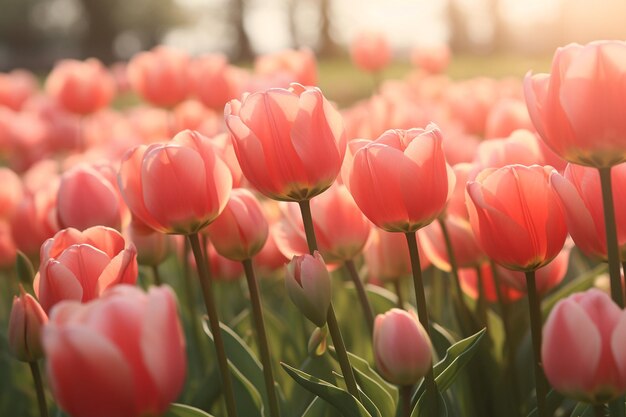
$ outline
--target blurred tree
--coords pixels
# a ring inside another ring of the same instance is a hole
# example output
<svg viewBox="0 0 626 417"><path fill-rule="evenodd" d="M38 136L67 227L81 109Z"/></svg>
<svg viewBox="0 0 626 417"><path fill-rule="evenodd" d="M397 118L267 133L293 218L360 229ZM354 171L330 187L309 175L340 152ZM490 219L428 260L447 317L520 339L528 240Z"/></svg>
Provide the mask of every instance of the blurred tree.
<svg viewBox="0 0 626 417"><path fill-rule="evenodd" d="M339 52L339 48L331 36L331 0L319 0L320 7L320 18L321 22L320 27L320 31L318 47L318 55L326 57L335 55Z"/></svg>
<svg viewBox="0 0 626 417"><path fill-rule="evenodd" d="M250 40L245 28L245 18L246 0L231 0L230 3L231 6L230 11L230 18L231 24L235 30L236 38L237 36L237 49L233 56L235 60L249 60L254 56L251 46Z"/></svg>
<svg viewBox="0 0 626 417"><path fill-rule="evenodd" d="M461 7L456 0L448 0L447 5L447 17L450 34L450 46L452 51L456 53L466 51L470 46L468 30L467 26L465 22L466 17Z"/></svg>

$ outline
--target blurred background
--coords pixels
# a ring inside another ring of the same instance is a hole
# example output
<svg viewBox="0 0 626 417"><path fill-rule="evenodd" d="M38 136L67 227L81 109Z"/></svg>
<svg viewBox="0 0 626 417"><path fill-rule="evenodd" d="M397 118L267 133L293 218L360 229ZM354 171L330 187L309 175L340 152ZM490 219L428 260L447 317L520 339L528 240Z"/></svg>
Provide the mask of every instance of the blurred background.
<svg viewBox="0 0 626 417"><path fill-rule="evenodd" d="M182 48L193 54L208 52L224 52L235 62L250 62L255 55L291 47L308 46L316 52L321 61L346 59L346 46L354 34L363 29L379 30L388 36L398 60L402 62L412 47L423 45L448 44L455 57L480 56L503 57L550 57L556 47L573 41L582 42L604 38L626 39L626 0L288 0L3 0L0 16L0 72L21 67L43 72L51 68L55 61L63 57L81 58L96 57L107 63L128 59L135 53L161 43Z"/></svg>

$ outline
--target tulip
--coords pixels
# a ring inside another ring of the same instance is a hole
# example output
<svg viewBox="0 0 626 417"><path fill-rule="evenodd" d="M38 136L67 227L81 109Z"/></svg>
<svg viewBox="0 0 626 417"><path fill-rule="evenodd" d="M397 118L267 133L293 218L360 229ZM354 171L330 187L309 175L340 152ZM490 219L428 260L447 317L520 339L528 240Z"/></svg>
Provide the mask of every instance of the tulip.
<svg viewBox="0 0 626 417"><path fill-rule="evenodd" d="M504 98L493 105L488 114L486 119L485 134L485 138L502 138L507 137L515 131L520 129L529 130L534 130L525 102L518 99Z"/></svg>
<svg viewBox="0 0 626 417"><path fill-rule="evenodd" d="M219 215L225 207L231 189L232 179L227 166L220 158L208 139L196 132L186 130L177 134L171 142L133 148L123 158L118 178L121 193L133 215L150 227L163 233L182 234L196 233L205 227Z"/></svg>
<svg viewBox="0 0 626 417"><path fill-rule="evenodd" d="M162 263L168 255L170 250L170 236L159 233L143 224L138 219L133 219L130 223L125 231L128 240L133 243L137 251L137 263L140 265L147 265L155 267Z"/></svg>
<svg viewBox="0 0 626 417"><path fill-rule="evenodd" d="M430 74L438 74L444 72L448 66L451 59L451 51L447 45L436 45L432 46L428 46L416 47L411 53L410 58L412 65L425 71Z"/></svg>
<svg viewBox="0 0 626 417"><path fill-rule="evenodd" d="M80 164L62 174L57 196L57 213L60 226L64 228L73 227L80 230L99 225L111 227L120 230L124 205L115 180L115 173L110 164ZM90 198L85 198L86 194Z"/></svg>
<svg viewBox="0 0 626 417"><path fill-rule="evenodd" d="M60 61L53 69L46 80L45 86L47 93L61 104L68 111L81 115L89 114L108 106L115 94L115 82L112 76L99 60L92 58L85 61L67 60Z"/></svg>
<svg viewBox="0 0 626 417"><path fill-rule="evenodd" d="M37 296L43 308L48 313L57 302L64 300L74 300L86 302L99 297L107 288L123 283L134 284L137 278L138 272L135 247L131 244L127 245L121 234L113 229L102 226L95 226L82 231L71 228L62 230L46 241L41 248L41 263L33 284Z"/></svg>
<svg viewBox="0 0 626 417"><path fill-rule="evenodd" d="M11 218L17 209L18 206L24 197L24 192L22 182L17 174L9 168L0 167L0 183L2 186L0 189L0 219L4 219L7 220Z"/></svg>
<svg viewBox="0 0 626 417"><path fill-rule="evenodd" d="M8 73L0 73L0 106L5 106L15 111L20 111L27 100L34 95L37 90L37 80L33 74L29 71L21 69L16 69Z"/></svg>
<svg viewBox="0 0 626 417"><path fill-rule="evenodd" d="M36 257L39 250L43 242L54 235L59 229L55 214L56 206L57 182L53 180L48 186L33 193L27 192L12 218L11 219L11 233L17 248L30 257Z"/></svg>
<svg viewBox="0 0 626 417"><path fill-rule="evenodd" d="M530 166L534 164L543 165L543 155L539 141L535 134L527 130L516 130L507 137L502 139L491 139L483 141L478 147L474 161L480 168L499 168L508 165L518 164Z"/></svg>
<svg viewBox="0 0 626 417"><path fill-rule="evenodd" d="M550 167L512 165L497 169L487 169L481 172L474 181L467 182L467 202L472 228L482 248L491 259L507 268L520 271L532 271L549 263L559 252L564 244L567 233L567 229L563 213L557 196L550 184L556 172Z"/></svg>
<svg viewBox="0 0 626 417"><path fill-rule="evenodd" d="M280 268L282 268L289 260L280 250L276 242L275 236L279 233L277 229L279 225L275 224L271 224L269 227L268 237L264 246L254 259L256 267L259 269L262 276L266 274L269 275Z"/></svg>
<svg viewBox="0 0 626 417"><path fill-rule="evenodd" d="M370 280L375 279L385 282L399 281L401 277L411 274L411 264L405 238L402 234L387 232L382 230L372 229L369 241L365 249L364 254L365 262L368 267L368 275ZM423 270L427 269L431 264L429 259L425 255L425 250L419 250L420 258L420 264Z"/></svg>
<svg viewBox="0 0 626 417"><path fill-rule="evenodd" d="M289 201L302 201L307 200L329 188L338 175L345 152L346 138L340 114L324 97L318 88L306 88L294 82L289 89L273 89L244 96L243 101L233 100L225 106L225 120L233 140L236 155L244 175L252 185L265 195L273 199Z"/></svg>
<svg viewBox="0 0 626 417"><path fill-rule="evenodd" d="M369 236L371 225L358 208L345 186L341 185L334 185L321 195L311 200L311 209L316 237L319 251L326 261L330 263L338 263L353 259L363 250ZM308 252L305 232L300 213L296 206L286 203L280 203L283 215L278 224L277 242L283 253L287 256L300 255Z"/></svg>
<svg viewBox="0 0 626 417"><path fill-rule="evenodd" d="M558 155L573 163L601 168L609 167L626 161L626 120L623 103L623 98L626 93L626 41L598 41L584 45L572 44L556 49L550 74L527 75L524 81L524 90L530 116L540 136Z"/></svg>
<svg viewBox="0 0 626 417"><path fill-rule="evenodd" d="M228 101L240 96L242 92L246 77L243 75L243 71L236 67L229 65L227 57L222 54L206 54L194 59L191 64L191 75L193 83L193 90L201 102L206 106L212 109L223 111L224 106Z"/></svg>
<svg viewBox="0 0 626 417"><path fill-rule="evenodd" d="M48 317L40 305L31 295L26 293L20 284L20 296L14 296L13 303L9 320L9 327L7 337L9 350L14 357L21 361L28 362L34 362L44 357L41 339L41 329L48 322Z"/></svg>
<svg viewBox="0 0 626 417"><path fill-rule="evenodd" d="M601 193L600 175L595 169L572 164L568 164L562 176L554 175L552 184L562 203L566 218L569 232L577 246L583 253L592 258L607 261L607 250L605 226ZM622 164L612 168L612 189L615 200L617 235L621 260L626 262L626 195L622 192L626 184L626 165Z"/></svg>
<svg viewBox="0 0 626 417"><path fill-rule="evenodd" d="M309 48L302 48L298 50L289 49L270 54L265 54L260 56L255 60L254 65L255 72L261 76L275 76L283 73L289 80L289 82L295 82L307 86L314 86L318 84L317 65L314 53Z"/></svg>
<svg viewBox="0 0 626 417"><path fill-rule="evenodd" d="M156 106L165 107L171 107L183 101L189 94L191 85L190 78L190 59L187 54L178 50L162 46L158 46L149 51L140 53L134 56L127 65L128 79L132 88L145 100Z"/></svg>
<svg viewBox="0 0 626 417"><path fill-rule="evenodd" d="M243 189L234 189L231 193L230 198L224 210L207 229L215 250L222 256L235 261L243 261L251 258L261 251L268 237L268 225L259 202L250 191Z"/></svg>
<svg viewBox="0 0 626 417"><path fill-rule="evenodd" d="M359 33L352 41L350 45L350 53L352 61L359 69L369 72L377 72L383 69L390 63L392 52L388 41L382 33L371 31Z"/></svg>
<svg viewBox="0 0 626 417"><path fill-rule="evenodd" d="M503 303L508 304L518 300L524 296L523 292L508 284L508 282L502 279L501 273L504 271L511 272L503 268L497 268L498 280L497 284L492 270L488 262L484 262L479 266L481 282L478 281L478 277L477 268L461 268L458 272L461 289L466 295L475 300L479 299L481 290L484 299L490 303L498 303L499 301L496 285L498 285L501 293Z"/></svg>
<svg viewBox="0 0 626 417"><path fill-rule="evenodd" d="M378 315L375 320L373 346L376 365L378 370L387 381L400 386L408 386L416 384L419 380L425 376L430 369L432 361L432 345L426 332L420 323L414 311L408 312L404 310L394 308L383 314Z"/></svg>
<svg viewBox="0 0 626 417"><path fill-rule="evenodd" d="M608 295L595 288L582 293L577 293L559 301L551 312L543 329L542 357L544 370L551 385L558 391L575 399L596 404L601 404L616 398L626 392L626 361L623 354L626 349L626 313L610 300Z"/></svg>
<svg viewBox="0 0 626 417"><path fill-rule="evenodd" d="M431 124L425 129L389 130L377 139L355 151L351 169L344 179L356 203L368 219L382 229L394 232L413 232L431 222L440 215L454 186L454 175L446 163L442 148L442 137L438 128Z"/></svg>
<svg viewBox="0 0 626 417"><path fill-rule="evenodd" d="M153 287L145 294L139 288L123 285L106 292L102 298L83 305L70 301L63 302L52 312L49 323L43 329L43 344L47 359L47 372L53 394L60 407L74 417L133 417L162 415L181 392L185 381L186 365L185 340L178 314L175 295L168 286Z"/></svg>
<svg viewBox="0 0 626 417"><path fill-rule="evenodd" d="M17 254L17 249L11 233L11 226L7 221L0 219L0 270L10 270L14 268Z"/></svg>
<svg viewBox="0 0 626 417"><path fill-rule="evenodd" d="M323 259L321 255L316 251L313 256L306 254L298 256L294 256L290 262L286 266L286 290L291 300L309 320L319 327L322 327L326 324L327 316L331 302L331 281L330 276Z"/></svg>

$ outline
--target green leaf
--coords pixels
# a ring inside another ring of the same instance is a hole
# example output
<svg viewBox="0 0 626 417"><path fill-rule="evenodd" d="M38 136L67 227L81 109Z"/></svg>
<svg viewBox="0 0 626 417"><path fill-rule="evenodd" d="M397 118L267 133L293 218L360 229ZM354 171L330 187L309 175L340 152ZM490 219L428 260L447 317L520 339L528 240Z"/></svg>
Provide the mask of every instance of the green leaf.
<svg viewBox="0 0 626 417"><path fill-rule="evenodd" d="M323 417L326 415L327 403L319 397L315 397L309 405L302 415L302 417Z"/></svg>
<svg viewBox="0 0 626 417"><path fill-rule="evenodd" d="M234 395L237 402L236 406L238 415L253 417L264 417L263 408L263 400L260 393L250 381L236 368L229 362L230 371L233 378L233 385Z"/></svg>
<svg viewBox="0 0 626 417"><path fill-rule="evenodd" d="M565 397L561 395L557 390L551 389L546 396L546 404L547 410L549 415L553 415L565 398ZM536 417L539 415L536 407L528 415L528 417ZM576 416L573 413L572 416Z"/></svg>
<svg viewBox="0 0 626 417"><path fill-rule="evenodd" d="M381 314L393 308L397 307L397 296L392 292L386 289L376 285L366 284L365 286L367 293L368 297L370 301L375 314Z"/></svg>
<svg viewBox="0 0 626 417"><path fill-rule="evenodd" d="M579 402L571 413L570 417L593 417L596 415L596 411L593 405L589 404L590 403ZM602 416L607 416L611 415L608 407L601 405L603 413Z"/></svg>
<svg viewBox="0 0 626 417"><path fill-rule="evenodd" d="M360 387L357 387L359 391L360 395L361 402L370 414L374 417L383 417L379 409L375 403L367 395ZM345 383L343 375L333 371L333 375L339 380Z"/></svg>
<svg viewBox="0 0 626 417"><path fill-rule="evenodd" d="M584 273L556 291L545 297L542 303L542 311L543 317L547 317L552 309L558 301L574 293L584 291L592 287L597 276L607 271L607 264L601 263L596 267Z"/></svg>
<svg viewBox="0 0 626 417"><path fill-rule="evenodd" d="M204 411L187 405L173 403L170 408L162 417L212 417L211 415Z"/></svg>
<svg viewBox="0 0 626 417"><path fill-rule="evenodd" d="M420 399L416 405L413 409L411 413L411 417L447 417L448 413L447 406L445 402L441 392L438 392L437 399L438 397L438 405L436 409L435 408L434 401L429 400L424 394Z"/></svg>
<svg viewBox="0 0 626 417"><path fill-rule="evenodd" d="M295 381L309 391L318 396L332 405L346 417L372 417L365 407L355 398L349 393L330 383L315 377L292 367L284 363L280 363L283 368Z"/></svg>
<svg viewBox="0 0 626 417"><path fill-rule="evenodd" d="M35 276L35 271L33 266L29 258L22 252L18 250L15 263L16 272L20 282L27 283L30 285L32 284Z"/></svg>

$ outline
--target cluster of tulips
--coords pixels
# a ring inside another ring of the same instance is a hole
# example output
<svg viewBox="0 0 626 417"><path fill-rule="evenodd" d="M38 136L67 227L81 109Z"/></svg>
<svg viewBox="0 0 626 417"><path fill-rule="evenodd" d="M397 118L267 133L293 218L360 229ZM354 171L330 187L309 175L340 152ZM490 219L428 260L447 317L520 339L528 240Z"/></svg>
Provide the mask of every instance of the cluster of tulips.
<svg viewBox="0 0 626 417"><path fill-rule="evenodd" d="M621 267L626 261L626 42L602 41L558 48L549 74L528 74L524 80L481 78L454 82L443 74L450 56L444 47L414 53L416 68L406 79L380 82L371 97L341 111L318 90L315 56L308 50L292 50L259 57L251 71L235 67L219 54L192 58L179 51L159 46L109 70L96 60L60 62L50 73L41 93L32 75L22 71L0 74L0 153L9 167L0 168L0 265L6 278L3 288L15 295L8 323L7 346L15 358L30 364L41 417L48 416L50 396L58 413L74 417L239 416L373 417L416 416L626 415L626 317ZM355 65L377 76L390 61L389 47L381 36L369 33L356 39L351 51ZM117 93L137 95L146 104L117 111L110 106ZM46 363L43 378L38 361Z"/></svg>

